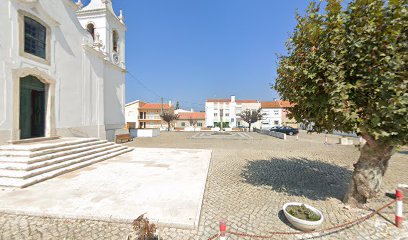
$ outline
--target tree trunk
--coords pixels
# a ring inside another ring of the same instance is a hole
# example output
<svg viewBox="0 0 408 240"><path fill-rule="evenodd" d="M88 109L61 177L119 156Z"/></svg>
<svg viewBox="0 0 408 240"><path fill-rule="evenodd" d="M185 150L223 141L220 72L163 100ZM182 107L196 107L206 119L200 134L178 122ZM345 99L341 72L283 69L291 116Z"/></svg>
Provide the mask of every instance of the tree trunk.
<svg viewBox="0 0 408 240"><path fill-rule="evenodd" d="M394 147L387 143L381 142L369 136L362 136L367 142L361 149L359 160L354 166L354 170L349 188L344 199L344 202L356 207L361 207L366 203L368 199L374 197L379 193L381 186L383 177L387 169L389 161L393 153Z"/></svg>
<svg viewBox="0 0 408 240"><path fill-rule="evenodd" d="M249 127L248 132L251 132L251 123L249 123Z"/></svg>
<svg viewBox="0 0 408 240"><path fill-rule="evenodd" d="M170 131L170 122L168 122L168 131Z"/></svg>

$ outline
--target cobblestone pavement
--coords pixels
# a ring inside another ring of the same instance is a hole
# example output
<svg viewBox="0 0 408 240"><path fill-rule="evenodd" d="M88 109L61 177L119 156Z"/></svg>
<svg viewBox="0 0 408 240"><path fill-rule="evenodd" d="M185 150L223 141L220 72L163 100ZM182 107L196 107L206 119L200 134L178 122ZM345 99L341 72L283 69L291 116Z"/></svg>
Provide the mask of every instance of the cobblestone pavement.
<svg viewBox="0 0 408 240"><path fill-rule="evenodd" d="M227 223L229 230L243 232L249 234L267 235L272 231L294 231L287 223L280 210L284 203L291 201L305 202L322 210L326 220L323 227L328 227L355 219L370 212L366 210L349 209L340 202L348 185L346 183L352 174L352 165L357 159L359 154L358 149L353 146L343 146L336 144L338 137L329 135L329 145L324 145L324 135L309 135L301 133L299 139L292 137L285 141L268 136L252 133L248 139L200 139L192 138L196 133L166 133L156 138L137 139L128 145L139 147L163 147L213 149L213 154L201 214L199 227L195 230L186 230L159 226L159 232L162 239L206 239L217 233L219 219L224 219ZM7 214L0 214L1 239L126 239L132 232L131 224L83 220L57 219ZM269 239L408 239L408 224L405 224L403 229L397 229L392 223L394 219L394 206L391 206L378 215L362 223L334 233L320 236L311 234L299 236L278 235ZM371 208L377 208L392 200L385 196L385 192L393 192L398 183L408 183L408 155L403 151L392 157L389 169L384 179L383 190L380 196L367 205ZM230 236L228 239L256 239L258 238Z"/></svg>

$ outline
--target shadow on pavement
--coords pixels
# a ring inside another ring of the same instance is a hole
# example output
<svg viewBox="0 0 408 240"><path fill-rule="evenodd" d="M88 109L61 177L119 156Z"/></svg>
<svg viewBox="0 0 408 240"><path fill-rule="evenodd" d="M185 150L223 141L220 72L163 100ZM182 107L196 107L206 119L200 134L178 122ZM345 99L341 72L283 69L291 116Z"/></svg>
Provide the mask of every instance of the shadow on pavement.
<svg viewBox="0 0 408 240"><path fill-rule="evenodd" d="M287 159L273 158L270 160L258 160L250 161L241 174L245 182L257 186L264 186L271 187L273 191L284 192L290 195L297 196L302 196L314 200L324 200L333 197L342 200L347 189L348 183L351 179L352 171L336 165L319 161L314 161L304 158L289 158Z"/></svg>

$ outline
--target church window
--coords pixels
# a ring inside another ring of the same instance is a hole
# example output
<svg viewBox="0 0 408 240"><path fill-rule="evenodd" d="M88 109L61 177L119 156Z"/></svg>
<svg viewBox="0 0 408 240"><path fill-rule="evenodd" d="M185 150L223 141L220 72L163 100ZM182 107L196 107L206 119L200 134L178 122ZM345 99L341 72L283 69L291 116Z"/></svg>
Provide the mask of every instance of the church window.
<svg viewBox="0 0 408 240"><path fill-rule="evenodd" d="M91 35L94 40L95 38L95 28L94 24L90 23L87 25L87 30Z"/></svg>
<svg viewBox="0 0 408 240"><path fill-rule="evenodd" d="M113 50L114 52L118 52L118 48L119 36L116 30L115 29L112 33L113 45Z"/></svg>
<svg viewBox="0 0 408 240"><path fill-rule="evenodd" d="M46 27L41 24L33 19L29 17L25 16L24 19L24 52L29 53L41 58L46 59Z"/></svg>

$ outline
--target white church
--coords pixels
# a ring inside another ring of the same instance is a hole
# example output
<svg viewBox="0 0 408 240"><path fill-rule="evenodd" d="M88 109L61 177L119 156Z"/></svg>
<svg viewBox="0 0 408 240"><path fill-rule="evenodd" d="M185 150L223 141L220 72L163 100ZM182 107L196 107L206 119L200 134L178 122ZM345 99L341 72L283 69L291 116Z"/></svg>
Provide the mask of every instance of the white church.
<svg viewBox="0 0 408 240"><path fill-rule="evenodd" d="M115 14L111 0L92 0L84 7L81 1L65 0L0 0L0 159L0 187L25 187L121 154L133 149L112 142L117 134L123 132L125 124L124 110L125 100L125 36L126 28L122 14Z"/></svg>
<svg viewBox="0 0 408 240"><path fill-rule="evenodd" d="M72 137L93 137L113 141L116 130L124 127L125 81L125 34L126 29L121 12L118 17L113 10L111 0L92 0L86 7L79 1L75 3L71 0L0 0L0 7L0 97L0 144L32 138Z"/></svg>

